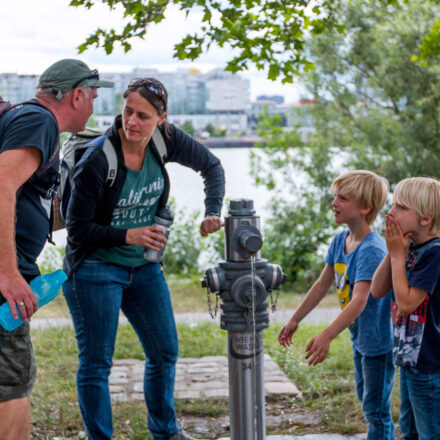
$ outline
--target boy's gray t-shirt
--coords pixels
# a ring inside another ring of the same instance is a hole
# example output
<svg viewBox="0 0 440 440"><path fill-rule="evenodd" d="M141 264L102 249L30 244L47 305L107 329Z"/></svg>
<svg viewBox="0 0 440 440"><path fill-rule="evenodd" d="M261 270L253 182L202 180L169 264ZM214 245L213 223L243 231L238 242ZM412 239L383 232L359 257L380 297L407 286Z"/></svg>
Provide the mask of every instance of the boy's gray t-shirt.
<svg viewBox="0 0 440 440"><path fill-rule="evenodd" d="M345 230L336 235L332 241L326 257L326 263L333 267L335 272L336 287L342 310L348 304L352 297L352 291L355 283L362 281L371 281L377 268L387 253L385 241L380 237L376 231L369 233L353 252L346 254L345 249L345 241L349 231ZM365 356L377 356L391 351L393 347L391 312L391 290L384 298L376 299L370 295L363 311L349 327L354 348Z"/></svg>

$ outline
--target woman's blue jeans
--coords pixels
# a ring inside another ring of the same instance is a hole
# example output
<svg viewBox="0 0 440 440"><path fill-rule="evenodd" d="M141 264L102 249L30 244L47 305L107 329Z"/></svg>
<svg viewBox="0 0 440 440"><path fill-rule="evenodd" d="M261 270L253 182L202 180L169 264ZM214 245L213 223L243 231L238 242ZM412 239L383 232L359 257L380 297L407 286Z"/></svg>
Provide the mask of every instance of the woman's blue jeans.
<svg viewBox="0 0 440 440"><path fill-rule="evenodd" d="M181 430L177 424L174 402L175 365L178 355L178 341L169 290L159 264L149 263L137 268L129 268L103 262L89 257L62 287L73 319L79 352L79 362L77 374L78 399L84 423L90 440L111 440L113 431L111 406L108 379L112 362L120 308L123 311L137 334L146 357L144 380L144 393L148 411L148 427L155 440L166 440Z"/></svg>
<svg viewBox="0 0 440 440"><path fill-rule="evenodd" d="M399 425L402 433L402 437L406 440L440 440L440 373L424 373L414 368L401 367L400 372L400 390L401 396Z"/></svg>
<svg viewBox="0 0 440 440"><path fill-rule="evenodd" d="M394 425L390 409L391 401L391 395L394 382L395 368L392 358L392 351L382 355L371 357L362 355L354 347L353 349L355 384L356 393L361 403L364 416L368 424L368 429L367 440L395 440L394 429Z"/></svg>

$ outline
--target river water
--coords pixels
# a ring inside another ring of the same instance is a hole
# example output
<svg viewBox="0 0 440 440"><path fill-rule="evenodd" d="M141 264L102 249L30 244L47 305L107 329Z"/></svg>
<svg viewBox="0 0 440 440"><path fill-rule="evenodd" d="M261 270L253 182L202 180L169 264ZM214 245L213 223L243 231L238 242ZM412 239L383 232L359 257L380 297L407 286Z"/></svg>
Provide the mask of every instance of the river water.
<svg viewBox="0 0 440 440"><path fill-rule="evenodd" d="M211 150L220 160L225 171L225 197L229 199L242 198L248 198L254 200L254 206L259 216L266 217L266 206L272 195L263 186L256 187L250 173L249 148L216 148ZM203 185L203 180L199 174L190 169L174 163L171 163L166 166L170 176L171 184L171 194L179 208L181 207L190 211L197 209L203 210L203 202L204 198ZM222 212L223 217L227 212Z"/></svg>

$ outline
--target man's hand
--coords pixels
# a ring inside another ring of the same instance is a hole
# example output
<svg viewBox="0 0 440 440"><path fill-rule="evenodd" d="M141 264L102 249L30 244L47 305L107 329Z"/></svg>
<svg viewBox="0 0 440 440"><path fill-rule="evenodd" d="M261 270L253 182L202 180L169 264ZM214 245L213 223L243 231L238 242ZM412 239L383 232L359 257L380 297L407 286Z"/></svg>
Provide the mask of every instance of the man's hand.
<svg viewBox="0 0 440 440"><path fill-rule="evenodd" d="M388 216L386 216L386 224L385 235L386 243L390 256L400 256L404 258L409 248L409 240L411 236L411 233L403 234L402 228L398 222L392 219Z"/></svg>
<svg viewBox="0 0 440 440"><path fill-rule="evenodd" d="M278 336L278 340L280 344L281 345L287 348L288 347L292 344L292 341L293 335L296 331L299 325L297 321L295 320L290 319L281 329Z"/></svg>
<svg viewBox="0 0 440 440"><path fill-rule="evenodd" d="M220 217L213 215L208 215L203 221L200 228L200 232L202 236L207 236L211 233L215 232L221 228L222 224Z"/></svg>
<svg viewBox="0 0 440 440"><path fill-rule="evenodd" d="M2 294L7 301L11 310L12 315L16 320L18 317L16 306L20 311L21 318L24 320L28 319L38 310L38 302L34 294L25 279L17 272L7 274L2 274L0 277L0 290Z"/></svg>
<svg viewBox="0 0 440 440"><path fill-rule="evenodd" d="M309 359L308 366L315 366L324 361L327 356L330 347L331 341L323 332L313 338L308 344L306 348L307 355L306 353L305 359Z"/></svg>

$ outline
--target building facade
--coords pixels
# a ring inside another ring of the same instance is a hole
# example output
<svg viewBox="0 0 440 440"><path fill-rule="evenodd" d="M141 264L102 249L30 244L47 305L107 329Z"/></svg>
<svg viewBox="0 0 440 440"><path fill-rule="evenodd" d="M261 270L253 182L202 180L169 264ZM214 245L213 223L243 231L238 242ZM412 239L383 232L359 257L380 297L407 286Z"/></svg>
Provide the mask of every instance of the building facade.
<svg viewBox="0 0 440 440"><path fill-rule="evenodd" d="M103 88L99 90L99 96L95 101L94 112L95 116L112 116L121 112L123 101L122 95L130 80L138 78L154 77L163 82L168 92L168 112L170 119L183 120L182 116L188 116L186 120L191 121L198 130L205 120L214 125L221 127L232 133L242 131L246 126L246 113L250 106L250 92L249 81L229 72L225 72L219 69L206 73L202 73L196 69L179 69L174 72L161 72L157 70L136 68L129 73L102 73L100 78L115 82L115 88ZM39 81L39 75L19 75L12 73L0 74L0 96L14 103L33 98ZM107 122L108 118L101 119Z"/></svg>

